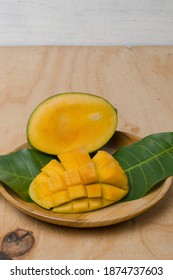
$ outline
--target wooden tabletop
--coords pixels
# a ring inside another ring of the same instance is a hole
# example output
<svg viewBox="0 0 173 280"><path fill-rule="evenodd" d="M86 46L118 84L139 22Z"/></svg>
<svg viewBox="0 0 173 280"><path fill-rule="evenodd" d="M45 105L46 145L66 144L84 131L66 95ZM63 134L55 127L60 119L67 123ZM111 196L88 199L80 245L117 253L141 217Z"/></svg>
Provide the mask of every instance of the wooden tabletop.
<svg viewBox="0 0 173 280"><path fill-rule="evenodd" d="M173 131L173 47L135 47L131 48L121 47L53 47L0 47L0 154L6 154L13 150L20 145L26 142L26 126L28 118L35 107L46 98L58 93L73 91L88 92L102 96L109 100L117 109L119 118L118 129L142 137L158 132ZM15 258L20 259L43 260L94 259L173 259L173 184L164 197L154 206L149 210L135 218L119 224L98 228L75 228L53 225L35 219L21 212L8 203L4 198L0 195L0 246L5 235L17 229L22 229L31 232L35 240L34 245L27 254Z"/></svg>

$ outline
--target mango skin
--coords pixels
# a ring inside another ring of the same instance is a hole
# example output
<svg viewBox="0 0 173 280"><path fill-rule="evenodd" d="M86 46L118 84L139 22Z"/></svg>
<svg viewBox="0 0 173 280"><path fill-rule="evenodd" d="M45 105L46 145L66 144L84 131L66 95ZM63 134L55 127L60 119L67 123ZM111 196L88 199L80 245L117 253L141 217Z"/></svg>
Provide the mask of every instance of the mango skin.
<svg viewBox="0 0 173 280"><path fill-rule="evenodd" d="M38 150L45 153L55 155L74 149L83 145L86 147L89 153L94 152L107 143L108 141L113 135L117 128L118 116L117 110L104 98L88 93L72 92L55 95L45 100L37 106L30 116L27 125L26 134L29 145Z"/></svg>
<svg viewBox="0 0 173 280"><path fill-rule="evenodd" d="M43 167L41 173L36 176L29 188L29 195L37 204L46 209L50 209L54 212L63 213L75 213L93 211L110 205L122 199L128 192L128 186L127 177L119 164L111 155L104 151L98 151L96 155L92 159L85 148L82 147L57 156L62 160L61 163L53 159L47 165Z"/></svg>

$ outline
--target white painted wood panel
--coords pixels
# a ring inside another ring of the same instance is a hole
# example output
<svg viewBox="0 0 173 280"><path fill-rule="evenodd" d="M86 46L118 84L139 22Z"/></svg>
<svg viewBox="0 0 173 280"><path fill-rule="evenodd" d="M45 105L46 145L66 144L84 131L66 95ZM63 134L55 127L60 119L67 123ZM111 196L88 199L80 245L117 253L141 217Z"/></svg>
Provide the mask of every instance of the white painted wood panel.
<svg viewBox="0 0 173 280"><path fill-rule="evenodd" d="M26 1L22 0L0 0L0 45L173 45L173 1L171 0L88 0L30 0Z"/></svg>

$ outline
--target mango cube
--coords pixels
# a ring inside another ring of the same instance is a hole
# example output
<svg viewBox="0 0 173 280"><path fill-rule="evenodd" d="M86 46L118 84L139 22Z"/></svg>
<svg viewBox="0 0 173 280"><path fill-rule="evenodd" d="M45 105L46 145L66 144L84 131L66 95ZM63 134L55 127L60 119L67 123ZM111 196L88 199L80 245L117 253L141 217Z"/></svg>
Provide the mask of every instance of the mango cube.
<svg viewBox="0 0 173 280"><path fill-rule="evenodd" d="M113 163L113 162L111 163L110 163L101 169L97 170L97 173L99 182L110 184L114 185L121 180L123 176L123 172L120 166Z"/></svg>
<svg viewBox="0 0 173 280"><path fill-rule="evenodd" d="M59 156L58 157L62 164L65 169L66 170L73 169L78 167L78 165L74 157L73 158L73 153L71 152L66 152L62 154L57 155Z"/></svg>
<svg viewBox="0 0 173 280"><path fill-rule="evenodd" d="M53 212L64 213L73 213L73 208L72 201L70 202L68 202L59 206L53 208L52 210Z"/></svg>
<svg viewBox="0 0 173 280"><path fill-rule="evenodd" d="M115 164L119 165L118 161L111 156L110 154L105 151L98 151L94 157L93 156L92 160L95 164L95 165L98 170L101 169L110 163L114 162Z"/></svg>
<svg viewBox="0 0 173 280"><path fill-rule="evenodd" d="M39 199L41 199L46 196L51 195L51 191L48 184L46 183L48 182L43 182L39 184L38 187L35 188L35 192Z"/></svg>
<svg viewBox="0 0 173 280"><path fill-rule="evenodd" d="M48 178L49 178L45 173L41 172L34 178L34 179L31 184L32 184L34 181L35 185L43 182L43 183L47 182Z"/></svg>
<svg viewBox="0 0 173 280"><path fill-rule="evenodd" d="M83 184L83 181L77 169L70 169L64 172L64 178L67 186L73 186Z"/></svg>
<svg viewBox="0 0 173 280"><path fill-rule="evenodd" d="M68 188L68 193L71 200L80 198L85 197L87 196L86 187L83 185L75 185L77 186L72 186Z"/></svg>
<svg viewBox="0 0 173 280"><path fill-rule="evenodd" d="M64 178L61 174L54 174L54 175L49 177L49 186L50 190L54 193L60 191L65 190L67 189L67 185Z"/></svg>
<svg viewBox="0 0 173 280"><path fill-rule="evenodd" d="M81 147L74 150L74 157L78 165L78 166L82 166L92 161L91 160L91 159L86 148L85 147Z"/></svg>
<svg viewBox="0 0 173 280"><path fill-rule="evenodd" d="M52 198L53 202L51 207L54 207L65 203L70 201L71 200L69 196L68 191L62 191L58 192L52 195Z"/></svg>
<svg viewBox="0 0 173 280"><path fill-rule="evenodd" d="M77 168L90 162L91 160L91 159L85 147L81 147L58 155L58 157L65 168L67 170Z"/></svg>
<svg viewBox="0 0 173 280"><path fill-rule="evenodd" d="M101 201L102 207L105 207L110 205L116 202L113 200L108 200L104 198L101 198Z"/></svg>
<svg viewBox="0 0 173 280"><path fill-rule="evenodd" d="M102 184L102 197L108 200L111 200L115 202L123 198L127 193L127 191L117 187L110 185L106 184Z"/></svg>
<svg viewBox="0 0 173 280"><path fill-rule="evenodd" d="M73 205L73 212L84 212L88 211L89 207L88 206L88 200L87 198L83 198L81 199L80 199L72 201Z"/></svg>
<svg viewBox="0 0 173 280"><path fill-rule="evenodd" d="M56 160L54 159L52 160L40 170L43 170L41 171L47 174L48 176L50 175L59 174L63 174L65 170L64 169L63 165Z"/></svg>
<svg viewBox="0 0 173 280"><path fill-rule="evenodd" d="M40 203L40 207L41 206L44 208L48 209L52 208L54 204L53 201L52 195L48 196L47 196L41 199Z"/></svg>
<svg viewBox="0 0 173 280"><path fill-rule="evenodd" d="M104 151L99 151L92 159L95 164L97 174L99 182L109 184L114 185L118 187L122 187L126 184L127 186L127 177L119 164L116 159L114 159L111 155Z"/></svg>
<svg viewBox="0 0 173 280"><path fill-rule="evenodd" d="M84 184L88 184L97 182L97 176L94 163L92 162L90 162L82 166L78 169L84 183Z"/></svg>
<svg viewBox="0 0 173 280"><path fill-rule="evenodd" d="M101 198L88 198L89 205L89 209L90 211L98 209L102 207L101 200Z"/></svg>
<svg viewBox="0 0 173 280"><path fill-rule="evenodd" d="M101 197L102 193L101 192L101 184L97 183L94 184L86 185L87 196L90 198L92 198Z"/></svg>

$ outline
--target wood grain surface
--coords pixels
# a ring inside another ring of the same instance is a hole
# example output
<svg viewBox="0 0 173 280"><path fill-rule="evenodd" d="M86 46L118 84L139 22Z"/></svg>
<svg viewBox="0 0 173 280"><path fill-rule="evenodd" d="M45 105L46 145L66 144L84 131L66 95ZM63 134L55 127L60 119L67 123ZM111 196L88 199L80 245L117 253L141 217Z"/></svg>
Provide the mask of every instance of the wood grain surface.
<svg viewBox="0 0 173 280"><path fill-rule="evenodd" d="M23 45L124 45L128 46L139 45L173 45L173 0L159 0L155 1L149 0L145 1L133 0L129 1L125 0L89 0L85 1L79 0L30 0L26 1L16 0L0 0L0 45L6 46Z"/></svg>
<svg viewBox="0 0 173 280"><path fill-rule="evenodd" d="M135 47L131 48L119 47L60 47L0 47L0 154L5 154L13 150L26 141L26 126L28 118L34 108L44 99L57 93L72 91L90 92L107 98L118 110L119 120L118 129L142 137L155 132L173 131L173 47ZM122 223L102 228L84 229L66 227L48 224L30 217L16 209L0 195L0 244L6 234L17 229L21 229L31 232L35 239L34 245L28 253L16 258L21 259L131 259L173 259L173 224L172 220L173 212L173 189L171 186L166 195L152 208L139 216Z"/></svg>

